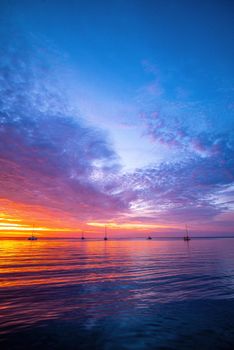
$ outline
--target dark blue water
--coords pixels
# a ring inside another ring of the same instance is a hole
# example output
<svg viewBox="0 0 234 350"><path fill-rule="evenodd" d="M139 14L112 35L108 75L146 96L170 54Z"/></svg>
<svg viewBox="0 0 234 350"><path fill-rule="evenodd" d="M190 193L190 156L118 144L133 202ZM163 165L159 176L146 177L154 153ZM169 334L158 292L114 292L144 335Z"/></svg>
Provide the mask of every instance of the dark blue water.
<svg viewBox="0 0 234 350"><path fill-rule="evenodd" d="M41 240L34 242L23 240L2 240L0 250L0 333L2 348L11 349L139 349L234 349L234 239L194 239L188 243L181 240L115 240L111 241Z"/></svg>

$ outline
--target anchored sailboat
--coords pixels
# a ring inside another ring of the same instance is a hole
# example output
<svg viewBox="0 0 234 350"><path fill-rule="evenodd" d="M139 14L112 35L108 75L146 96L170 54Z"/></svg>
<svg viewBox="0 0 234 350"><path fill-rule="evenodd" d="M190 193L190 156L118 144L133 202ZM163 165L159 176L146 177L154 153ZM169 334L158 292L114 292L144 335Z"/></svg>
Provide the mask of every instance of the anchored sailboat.
<svg viewBox="0 0 234 350"><path fill-rule="evenodd" d="M81 238L81 240L84 240L85 239L84 235L84 231L82 231Z"/></svg>
<svg viewBox="0 0 234 350"><path fill-rule="evenodd" d="M38 239L37 238L34 234L34 230L35 226L33 225L32 235L29 237L28 236L28 240L34 241Z"/></svg>
<svg viewBox="0 0 234 350"><path fill-rule="evenodd" d="M192 239L190 238L188 233L188 229L187 225L185 226L186 230L186 234L183 239L185 240L183 241L188 241Z"/></svg>
<svg viewBox="0 0 234 350"><path fill-rule="evenodd" d="M105 241L108 240L107 235L107 227L105 225L105 234L104 239Z"/></svg>
<svg viewBox="0 0 234 350"><path fill-rule="evenodd" d="M149 240L153 239L152 238L150 235L146 238Z"/></svg>

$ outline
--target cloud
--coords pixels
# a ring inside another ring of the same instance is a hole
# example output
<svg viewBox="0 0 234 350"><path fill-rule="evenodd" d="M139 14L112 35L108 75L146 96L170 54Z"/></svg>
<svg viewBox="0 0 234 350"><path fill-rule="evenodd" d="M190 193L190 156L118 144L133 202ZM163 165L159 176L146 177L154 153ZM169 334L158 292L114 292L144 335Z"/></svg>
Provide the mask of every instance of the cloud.
<svg viewBox="0 0 234 350"><path fill-rule="evenodd" d="M198 221L211 220L216 216L226 211L230 210L231 201L224 200L224 196L232 195L231 187L234 181L234 170L233 145L229 145L225 144L224 149L219 153L206 158L201 157L197 155L179 162L169 163L164 163L146 168L140 169L130 176L126 176L126 181L134 190L137 195L133 202L142 202L147 209L142 208L142 213L147 212L148 219L174 222L178 222L182 220L187 220Z"/></svg>
<svg viewBox="0 0 234 350"><path fill-rule="evenodd" d="M155 163L138 170L131 174L126 174L125 182L131 187L135 194L135 198L131 201L131 208L138 214L138 218L142 221L177 223L187 220L195 222L214 222L220 230L222 226L217 224L218 218L227 213L231 213L233 193L231 189L234 182L234 147L233 126L229 115L225 114L224 108L220 113L223 101L214 102L200 101L191 98L190 94L180 88L180 90L173 80L174 92L169 83L170 79L165 83L162 72L148 61L142 62L146 72L153 76L153 80L139 89L135 101L140 110L139 114L143 129L144 136L149 138L155 147L151 149L155 152ZM158 90L153 90L154 83L157 83ZM162 93L158 94L159 89Z"/></svg>
<svg viewBox="0 0 234 350"><path fill-rule="evenodd" d="M40 206L53 210L60 210L66 212L68 216L81 220L92 219L100 216L106 218L110 217L126 208L126 203L121 199L119 194L115 195L116 185L113 180L120 169L118 158L112 147L107 134L103 131L86 124L83 119L71 114L72 110L67 103L60 87L53 78L56 74L47 62L48 56L41 53L42 48L24 46L16 48L9 46L1 50L2 56L0 68L0 78L1 82L0 97L0 197L16 202L32 206L32 216L33 214L33 206Z"/></svg>
<svg viewBox="0 0 234 350"><path fill-rule="evenodd" d="M1 206L13 214L19 212L27 218L35 217L42 222L52 220L56 222L62 221L75 227L76 223L98 220L137 221L141 223L178 223L186 221L199 222L216 222L221 231L225 218L225 214L229 213L232 204L234 175L234 143L231 131L226 128L208 128L209 122L199 110L196 121L193 117L196 104L187 102L173 102L165 100L165 90L157 83L148 84L141 92L144 96L139 97L137 103L142 106L140 115L146 136L150 137L154 143L164 145L170 152L177 151L175 159L160 159L159 163L142 168L130 173L122 174L118 156L114 150L106 132L87 123L72 107L67 101L63 83L59 77L63 75L59 59L41 45L30 45L20 40L14 45L0 48L1 55L0 72L0 190ZM156 70L145 62L145 68L151 74L157 74ZM129 123L124 123L122 127L129 127ZM228 217L229 224L232 218Z"/></svg>
<svg viewBox="0 0 234 350"><path fill-rule="evenodd" d="M225 93L222 87L224 80L220 79L216 79L216 85L211 81L209 85L205 84L207 91L204 90L204 84L201 82L194 84L194 80L184 77L183 68L179 65L175 67L169 66L165 67L145 59L142 63L144 69L147 74L146 79L147 82L138 90L135 98L135 102L139 109L145 136L150 138L151 142L177 152L180 158L181 154L184 158L188 152L197 154L205 157L219 151L219 144L233 139L233 117L230 111L230 100L233 96L233 91L230 87L227 80ZM208 89L214 89L216 94L210 94ZM216 86L218 81L221 86Z"/></svg>

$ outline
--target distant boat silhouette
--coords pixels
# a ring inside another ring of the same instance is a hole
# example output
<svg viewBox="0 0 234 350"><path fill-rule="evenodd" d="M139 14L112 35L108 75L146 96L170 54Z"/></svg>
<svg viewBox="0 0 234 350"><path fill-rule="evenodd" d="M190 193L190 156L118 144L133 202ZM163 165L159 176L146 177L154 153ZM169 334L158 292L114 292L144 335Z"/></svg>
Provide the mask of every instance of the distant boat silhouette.
<svg viewBox="0 0 234 350"><path fill-rule="evenodd" d="M84 231L82 231L81 240L84 240L85 239L84 235Z"/></svg>
<svg viewBox="0 0 234 350"><path fill-rule="evenodd" d="M108 240L107 235L107 227L105 225L105 234L104 239L105 241Z"/></svg>
<svg viewBox="0 0 234 350"><path fill-rule="evenodd" d="M188 228L186 224L185 228L186 226L186 235L183 237L184 241L188 241L192 239L190 238L188 232Z"/></svg>
<svg viewBox="0 0 234 350"><path fill-rule="evenodd" d="M33 241L34 241L38 239L35 235L34 237L34 226L33 224L33 229L32 234L29 238L28 236L28 240Z"/></svg>
<svg viewBox="0 0 234 350"><path fill-rule="evenodd" d="M152 240L152 237L150 235L146 238L149 240Z"/></svg>

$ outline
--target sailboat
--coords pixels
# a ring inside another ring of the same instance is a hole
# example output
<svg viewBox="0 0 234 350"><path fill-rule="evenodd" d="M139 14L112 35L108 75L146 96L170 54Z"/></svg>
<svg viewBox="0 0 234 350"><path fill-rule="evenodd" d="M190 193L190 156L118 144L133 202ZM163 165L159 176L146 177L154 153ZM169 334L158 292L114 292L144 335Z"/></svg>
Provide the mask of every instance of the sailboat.
<svg viewBox="0 0 234 350"><path fill-rule="evenodd" d="M105 234L104 239L105 241L108 240L107 235L107 227L105 225Z"/></svg>
<svg viewBox="0 0 234 350"><path fill-rule="evenodd" d="M186 234L183 239L185 240L183 241L188 241L192 239L190 238L188 233L188 229L187 225L185 226L186 230Z"/></svg>
<svg viewBox="0 0 234 350"><path fill-rule="evenodd" d="M29 238L28 236L28 240L33 241L37 240L38 239L35 235L34 237L34 224L33 227L32 234Z"/></svg>
<svg viewBox="0 0 234 350"><path fill-rule="evenodd" d="M84 231L82 231L81 240L84 240L85 239L84 235Z"/></svg>
<svg viewBox="0 0 234 350"><path fill-rule="evenodd" d="M146 238L149 240L153 239L152 238L150 235Z"/></svg>

